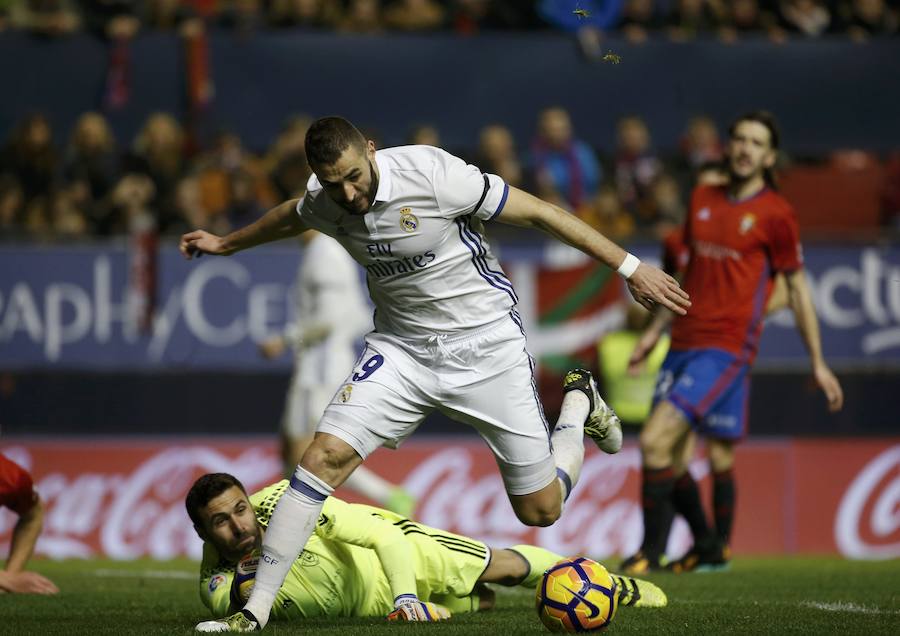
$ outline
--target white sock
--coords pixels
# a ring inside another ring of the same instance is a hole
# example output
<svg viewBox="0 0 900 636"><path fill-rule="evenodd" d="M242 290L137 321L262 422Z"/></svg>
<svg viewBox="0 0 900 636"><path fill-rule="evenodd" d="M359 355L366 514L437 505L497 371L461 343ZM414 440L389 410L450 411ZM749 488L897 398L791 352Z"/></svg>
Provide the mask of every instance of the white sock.
<svg viewBox="0 0 900 636"><path fill-rule="evenodd" d="M382 506L386 505L395 486L382 478L361 464L351 474L346 480L343 486L376 502Z"/></svg>
<svg viewBox="0 0 900 636"><path fill-rule="evenodd" d="M251 594L245 606L263 627L268 621L272 605L279 590L292 565L301 552L313 531L324 502L334 490L328 484L298 465L289 485L275 507L262 541L262 553Z"/></svg>
<svg viewBox="0 0 900 636"><path fill-rule="evenodd" d="M557 468L557 473L562 486L563 500L567 499L579 478L584 456L584 422L588 415L590 404L588 397L582 391L574 390L566 393L562 405L559 418L551 436L554 458Z"/></svg>

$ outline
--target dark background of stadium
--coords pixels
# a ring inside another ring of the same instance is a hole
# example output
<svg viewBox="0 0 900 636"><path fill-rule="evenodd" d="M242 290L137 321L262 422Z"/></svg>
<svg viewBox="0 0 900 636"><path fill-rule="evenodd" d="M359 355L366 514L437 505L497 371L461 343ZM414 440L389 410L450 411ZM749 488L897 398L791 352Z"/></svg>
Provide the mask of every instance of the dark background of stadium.
<svg viewBox="0 0 900 636"><path fill-rule="evenodd" d="M834 151L852 149L886 157L900 145L900 47L896 36L861 43L836 34L815 40L795 38L775 45L761 33L728 45L708 36L677 43L659 35L640 45L615 33L603 40L603 48L622 56L619 64L586 58L575 37L545 29L464 36L457 33L400 34L355 36L294 29L245 33L215 27L209 31L208 56L216 96L201 107L187 99L184 47L179 34L148 30L132 41L129 105L106 113L119 140L132 139L150 112L163 110L190 124L202 144L224 129L238 133L248 147L262 151L291 113L343 114L377 135L382 145L403 144L414 123L434 123L448 149L471 157L478 127L496 120L509 126L524 149L540 109L559 103L571 112L578 134L602 154L611 148L617 119L632 112L645 118L660 152L676 152L686 120L700 113L711 115L721 130L733 117L751 108L764 107L776 113L783 128L783 144L794 157L823 161ZM284 369L250 374L211 371L101 372L72 369L4 369L0 347L0 426L5 434L103 434L131 435L223 432L256 434L277 431L287 379ZM4 88L0 108L0 138L5 138L28 112L43 111L60 138L64 138L80 114L101 107L106 96L109 51L107 41L82 32L55 39L17 31L0 32L0 75ZM806 373L769 367L755 376L751 408L753 433L783 435L896 434L896 413L900 412L900 360L874 368L838 368L848 399L844 412L830 417ZM868 243L897 243L889 226L824 220L804 232L805 242L849 236ZM438 417L422 427L422 433L460 431L458 426ZM506 232L500 241L516 242L520 235Z"/></svg>

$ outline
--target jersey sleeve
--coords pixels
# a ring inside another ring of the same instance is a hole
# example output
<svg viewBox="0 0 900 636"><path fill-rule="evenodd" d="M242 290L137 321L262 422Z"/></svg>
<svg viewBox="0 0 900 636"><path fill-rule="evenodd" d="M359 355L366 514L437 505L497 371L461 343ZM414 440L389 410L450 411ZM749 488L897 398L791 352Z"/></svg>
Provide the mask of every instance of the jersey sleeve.
<svg viewBox="0 0 900 636"><path fill-rule="evenodd" d="M689 258L690 252L684 240L684 228L683 226L668 233L663 240L663 254L662 258L663 270L670 275L675 275L681 273L686 269Z"/></svg>
<svg viewBox="0 0 900 636"><path fill-rule="evenodd" d="M799 238L799 226L792 208L788 206L769 216L767 226L767 232L769 244L769 255L772 268L774 272L793 272L803 267L803 260L802 249Z"/></svg>
<svg viewBox="0 0 900 636"><path fill-rule="evenodd" d="M433 180L436 200L441 211L448 219L471 214L482 220L491 220L501 213L507 199L509 187L498 175L482 173L480 169L442 150L436 149L438 154L434 169Z"/></svg>
<svg viewBox="0 0 900 636"><path fill-rule="evenodd" d="M400 528L389 521L373 513L366 507L355 506L332 496L327 499L318 520L315 532L320 537L375 550L390 586L394 598L403 595L416 595L417 589L414 568L413 549Z"/></svg>
<svg viewBox="0 0 900 636"><path fill-rule="evenodd" d="M25 514L34 506L38 499L37 493L34 491L32 477L25 469L4 456L0 454L0 506L4 506L9 508L19 515Z"/></svg>

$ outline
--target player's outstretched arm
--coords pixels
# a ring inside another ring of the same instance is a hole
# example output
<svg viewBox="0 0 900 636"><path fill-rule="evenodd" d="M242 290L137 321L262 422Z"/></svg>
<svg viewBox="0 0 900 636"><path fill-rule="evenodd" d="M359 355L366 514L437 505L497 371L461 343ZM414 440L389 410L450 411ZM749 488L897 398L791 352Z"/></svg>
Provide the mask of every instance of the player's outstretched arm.
<svg viewBox="0 0 900 636"><path fill-rule="evenodd" d="M42 528L43 518L43 507L39 498L28 511L21 515L13 531L9 554L4 571L0 572L0 590L13 593L55 594L59 591L55 584L45 577L37 573L24 571L24 567L32 554Z"/></svg>
<svg viewBox="0 0 900 636"><path fill-rule="evenodd" d="M217 236L202 230L196 230L182 235L179 246L181 253L188 259L204 254L221 255L226 256L254 246L298 235L308 229L296 212L297 199L287 201L271 209L262 217L253 223L222 237Z"/></svg>
<svg viewBox="0 0 900 636"><path fill-rule="evenodd" d="M843 392L840 384L836 377L827 365L822 354L820 331L815 309L805 272L802 268L785 275L788 291L788 302L794 314L797 327L803 339L810 356L814 377L827 398L829 410L835 412L841 409L843 404Z"/></svg>
<svg viewBox="0 0 900 636"><path fill-rule="evenodd" d="M618 271L624 276L634 299L649 310L659 304L680 315L685 314L690 304L688 295L673 277L654 267L642 263L580 219L556 206L550 204L514 187L510 187L507 201L497 220L515 225L541 229Z"/></svg>

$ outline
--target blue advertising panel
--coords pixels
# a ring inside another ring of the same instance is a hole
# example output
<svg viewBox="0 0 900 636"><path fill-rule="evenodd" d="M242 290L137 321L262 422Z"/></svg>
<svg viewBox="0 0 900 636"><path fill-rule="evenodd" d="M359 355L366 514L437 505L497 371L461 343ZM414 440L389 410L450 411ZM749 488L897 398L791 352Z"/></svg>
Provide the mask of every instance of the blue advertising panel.
<svg viewBox="0 0 900 636"><path fill-rule="evenodd" d="M0 369L49 368L82 369L230 369L248 371L286 368L290 363L289 355L273 363L262 359L255 344L284 328L293 311L292 289L300 250L290 243L253 250L228 258L205 258L187 262L172 244L160 248L154 317L147 331L139 329L134 309L139 304L129 283L134 257L126 243L65 247L12 246L0 248ZM806 262L821 325L825 355L834 366L900 366L900 246L843 246L815 245L806 248ZM804 347L788 311L770 317L761 344L758 366L800 366L808 362ZM505 267L521 276L536 269L516 267L517 262L546 263L547 251L539 246L503 250ZM658 248L646 246L634 251L651 261ZM531 283L512 277L517 286Z"/></svg>

